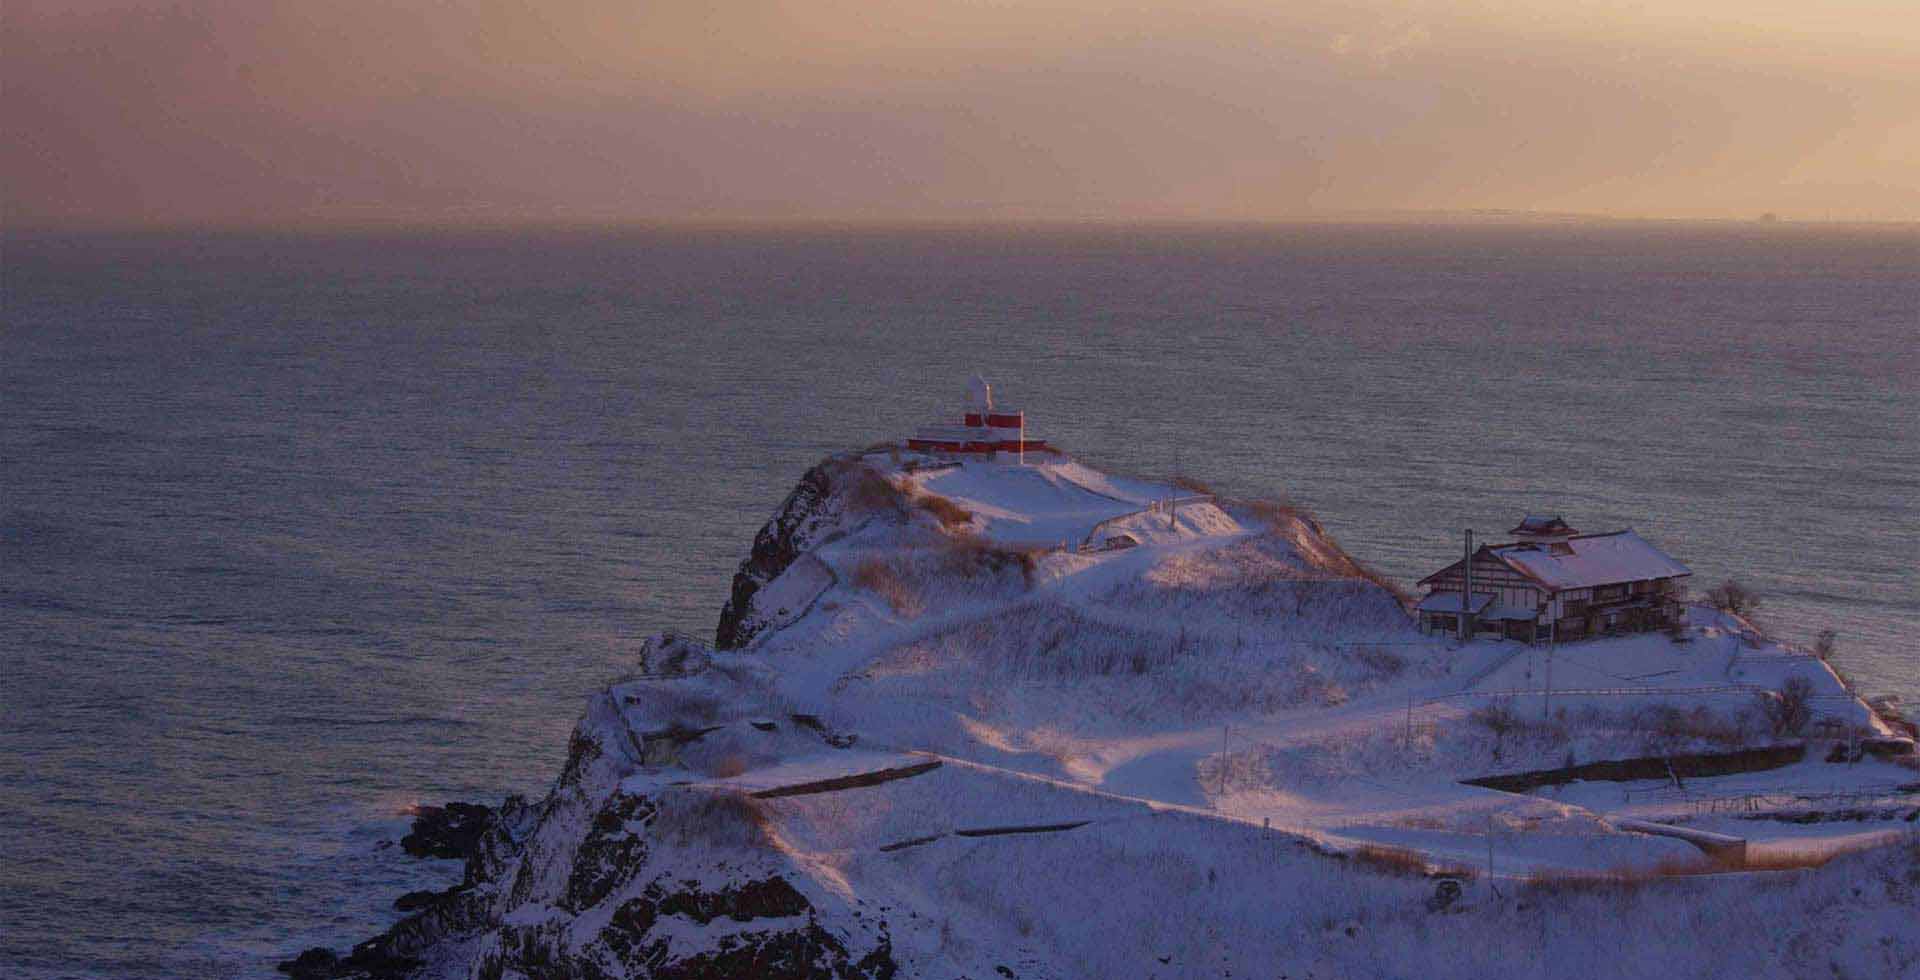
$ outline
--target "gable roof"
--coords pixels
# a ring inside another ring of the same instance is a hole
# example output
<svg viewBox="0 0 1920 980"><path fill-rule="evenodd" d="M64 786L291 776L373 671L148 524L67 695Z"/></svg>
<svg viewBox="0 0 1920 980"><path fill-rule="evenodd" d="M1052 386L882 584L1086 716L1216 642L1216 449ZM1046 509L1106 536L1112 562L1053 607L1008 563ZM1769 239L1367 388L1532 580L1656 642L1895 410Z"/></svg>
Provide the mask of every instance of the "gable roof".
<svg viewBox="0 0 1920 980"><path fill-rule="evenodd" d="M1474 556L1488 555L1551 592L1612 584L1692 575L1690 569L1629 529L1609 533L1579 535L1551 543L1522 542L1481 547ZM1458 568L1462 562L1457 561L1419 582L1424 586Z"/></svg>
<svg viewBox="0 0 1920 980"><path fill-rule="evenodd" d="M1538 536L1573 535L1579 533L1570 526L1559 515L1539 515L1528 513L1519 524L1508 531L1509 534Z"/></svg>
<svg viewBox="0 0 1920 980"><path fill-rule="evenodd" d="M1516 571L1554 590L1585 588L1610 584L1691 575L1691 569L1628 529L1610 533L1573 536L1562 545L1511 544L1489 548L1491 552Z"/></svg>

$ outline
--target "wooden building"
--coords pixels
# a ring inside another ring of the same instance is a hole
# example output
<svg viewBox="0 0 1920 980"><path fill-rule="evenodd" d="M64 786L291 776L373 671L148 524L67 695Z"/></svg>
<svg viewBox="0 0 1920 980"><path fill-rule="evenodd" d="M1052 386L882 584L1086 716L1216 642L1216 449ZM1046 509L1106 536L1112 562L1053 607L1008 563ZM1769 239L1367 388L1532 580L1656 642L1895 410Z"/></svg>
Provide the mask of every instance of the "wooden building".
<svg viewBox="0 0 1920 980"><path fill-rule="evenodd" d="M1562 641L1672 627L1681 620L1690 569L1628 529L1603 534L1580 534L1559 517L1529 515L1512 531L1513 543L1485 545L1472 552L1470 569L1465 557L1419 582L1430 591L1417 605L1423 631L1459 633L1463 625L1475 636L1497 636L1529 642Z"/></svg>

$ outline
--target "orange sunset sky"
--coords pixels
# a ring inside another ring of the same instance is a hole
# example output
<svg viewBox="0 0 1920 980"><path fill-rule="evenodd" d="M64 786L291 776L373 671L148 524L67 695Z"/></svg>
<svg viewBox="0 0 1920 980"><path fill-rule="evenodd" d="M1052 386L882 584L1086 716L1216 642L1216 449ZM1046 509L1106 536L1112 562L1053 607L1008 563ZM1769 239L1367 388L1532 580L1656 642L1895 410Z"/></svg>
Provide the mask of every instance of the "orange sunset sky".
<svg viewBox="0 0 1920 980"><path fill-rule="evenodd" d="M1637 217L1920 221L1920 0L1594 0L1365 0L1126 2L734 2L423 0L5 0L1 66L5 221L14 225L565 220L1263 220L1378 212L1514 209Z"/></svg>

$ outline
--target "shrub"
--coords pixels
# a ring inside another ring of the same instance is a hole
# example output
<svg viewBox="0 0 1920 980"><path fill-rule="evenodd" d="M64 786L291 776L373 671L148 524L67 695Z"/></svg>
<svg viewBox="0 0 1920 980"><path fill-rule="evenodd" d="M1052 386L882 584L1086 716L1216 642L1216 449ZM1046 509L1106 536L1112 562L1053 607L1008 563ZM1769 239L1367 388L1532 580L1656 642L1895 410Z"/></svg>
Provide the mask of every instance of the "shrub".
<svg viewBox="0 0 1920 980"><path fill-rule="evenodd" d="M1717 713L1706 705L1696 705L1687 710L1668 703L1659 703L1634 709L1626 718L1628 726L1644 735L1646 751L1653 754L1671 753L1697 741L1706 741L1722 747L1737 747L1746 743L1747 726L1740 715L1730 717Z"/></svg>
<svg viewBox="0 0 1920 980"><path fill-rule="evenodd" d="M1718 610L1743 617L1758 608L1761 604L1760 598L1746 586L1735 580L1729 579L1708 592L1708 600Z"/></svg>
<svg viewBox="0 0 1920 980"><path fill-rule="evenodd" d="M1175 476L1171 482L1174 487L1196 494L1214 496L1214 491L1210 486L1196 479L1185 476Z"/></svg>
<svg viewBox="0 0 1920 980"><path fill-rule="evenodd" d="M1499 698L1471 712L1469 716L1470 721L1484 728L1497 738L1503 738L1521 727L1523 722L1515 711L1509 698Z"/></svg>
<svg viewBox="0 0 1920 980"><path fill-rule="evenodd" d="M1757 706L1775 736L1792 736L1800 734L1811 720L1813 684L1804 677L1794 677L1787 680L1777 692L1765 692L1756 696Z"/></svg>

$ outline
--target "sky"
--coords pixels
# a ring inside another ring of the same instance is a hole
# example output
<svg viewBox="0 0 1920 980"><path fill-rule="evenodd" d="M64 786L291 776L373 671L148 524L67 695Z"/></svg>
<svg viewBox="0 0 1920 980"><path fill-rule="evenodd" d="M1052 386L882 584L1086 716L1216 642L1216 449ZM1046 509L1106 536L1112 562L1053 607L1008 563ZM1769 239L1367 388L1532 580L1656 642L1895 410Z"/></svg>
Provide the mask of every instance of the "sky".
<svg viewBox="0 0 1920 980"><path fill-rule="evenodd" d="M546 0L4 0L0 57L0 216L8 225L701 220L954 221L1280 220L1351 214L1497 209L1635 217L1920 221L1920 0L1188 0L1172 4L1107 0L810 0Z"/></svg>

